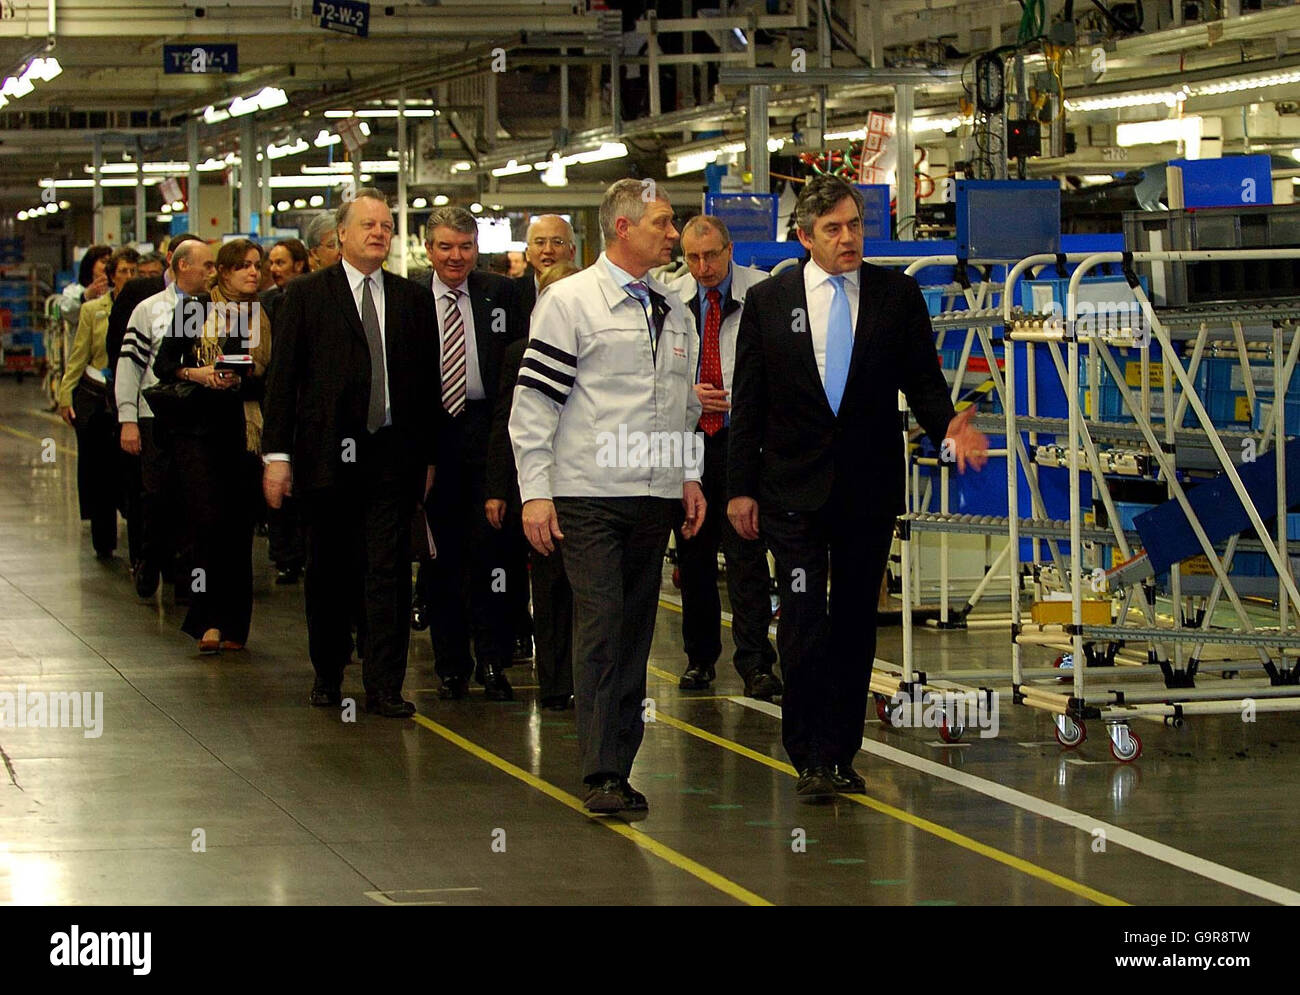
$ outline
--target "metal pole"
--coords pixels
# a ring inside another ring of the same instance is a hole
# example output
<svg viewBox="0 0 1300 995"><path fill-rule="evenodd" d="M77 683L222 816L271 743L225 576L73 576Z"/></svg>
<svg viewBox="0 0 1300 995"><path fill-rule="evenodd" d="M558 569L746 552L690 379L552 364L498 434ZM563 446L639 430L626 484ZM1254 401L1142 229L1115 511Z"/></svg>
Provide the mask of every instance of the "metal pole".
<svg viewBox="0 0 1300 995"><path fill-rule="evenodd" d="M93 140L93 183L92 194L93 216L93 242L100 245L103 241L104 233L102 171L103 161L102 138L96 134Z"/></svg>
<svg viewBox="0 0 1300 995"><path fill-rule="evenodd" d="M615 138L622 134L622 114L620 94L621 82L621 54L616 41L611 49L611 108L612 128Z"/></svg>
<svg viewBox="0 0 1300 995"><path fill-rule="evenodd" d="M269 155L264 153L260 170L259 233L269 237L272 227L274 202L271 185L271 159Z"/></svg>
<svg viewBox="0 0 1300 995"><path fill-rule="evenodd" d="M138 135L135 142L137 169L137 185L135 189L135 219L134 226L136 244L143 243L146 238L146 201L143 166L144 162L143 144L141 139Z"/></svg>
<svg viewBox="0 0 1300 995"><path fill-rule="evenodd" d="M914 105L914 86L910 84L900 84L895 87L895 142L897 150L896 180L897 192L897 229L900 240L909 228L914 230L916 191L914 167L915 157L915 145L912 129Z"/></svg>
<svg viewBox="0 0 1300 995"><path fill-rule="evenodd" d="M657 38L657 14L651 10L647 15L650 30L647 47L648 62L649 110L650 117L658 117L661 113L661 97L658 56L659 52Z"/></svg>
<svg viewBox="0 0 1300 995"><path fill-rule="evenodd" d="M567 137L570 125L569 118L570 113L569 68L567 61L563 61L560 66L560 127ZM561 57L567 55L567 49L561 49Z"/></svg>
<svg viewBox="0 0 1300 995"><path fill-rule="evenodd" d="M254 116L250 114L243 117L241 121L239 145L240 150L239 187L239 232L246 234L252 231L252 203L255 192L255 179L257 172L255 129Z"/></svg>
<svg viewBox="0 0 1300 995"><path fill-rule="evenodd" d="M751 188L753 193L766 194L770 189L769 162L767 143L769 131L768 112L768 101L769 87L765 85L755 85L750 87L749 96L747 158L752 177Z"/></svg>
<svg viewBox="0 0 1300 995"><path fill-rule="evenodd" d="M191 118L187 123L187 154L189 169L187 185L188 229L193 234L200 235L200 209L199 205L200 183L200 175L198 169L199 149L198 122L197 118Z"/></svg>
<svg viewBox="0 0 1300 995"><path fill-rule="evenodd" d="M408 230L408 194L407 190L408 176L408 137L407 130L408 124L405 114L406 91L403 85L398 92L398 114L397 147L398 166L397 193L399 206L398 213L398 236L399 240L398 273L404 277L408 274L407 242Z"/></svg>
<svg viewBox="0 0 1300 995"><path fill-rule="evenodd" d="M498 87L498 73L490 72L486 74L485 87L484 144L486 148L491 149L496 147L499 121Z"/></svg>

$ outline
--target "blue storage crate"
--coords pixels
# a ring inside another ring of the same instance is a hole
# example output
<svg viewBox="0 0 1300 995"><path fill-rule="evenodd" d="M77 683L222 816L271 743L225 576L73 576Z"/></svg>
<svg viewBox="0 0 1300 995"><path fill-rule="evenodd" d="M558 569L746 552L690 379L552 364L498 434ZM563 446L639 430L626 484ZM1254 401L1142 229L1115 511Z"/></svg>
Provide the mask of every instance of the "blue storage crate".
<svg viewBox="0 0 1300 995"><path fill-rule="evenodd" d="M1194 382L1198 391L1213 388L1242 392L1245 388L1245 375L1238 359L1234 357L1205 357L1197 368ZM1273 394L1273 362L1252 363L1252 379L1257 388L1257 394ZM1288 392L1300 391L1300 364L1296 366L1289 381Z"/></svg>
<svg viewBox="0 0 1300 995"><path fill-rule="evenodd" d="M1155 507L1155 505L1135 502L1115 502L1116 512L1119 518L1121 526L1124 530L1135 530L1134 520L1136 516Z"/></svg>
<svg viewBox="0 0 1300 995"><path fill-rule="evenodd" d="M1285 402L1283 429L1286 435L1300 435L1300 399L1292 400L1288 398ZM1262 431L1264 426L1264 420L1268 411L1272 407L1274 400L1273 396L1257 395L1251 426L1256 431Z"/></svg>
<svg viewBox="0 0 1300 995"><path fill-rule="evenodd" d="M1050 299L1056 303L1064 314L1066 306L1070 278L1052 277L1023 280L1019 285L1019 305L1027 311L1045 311L1046 307L1036 307L1034 301L1037 296L1041 304L1044 293L1050 291ZM1091 275L1085 276L1080 282L1078 294L1080 301L1100 299L1097 294L1122 302L1137 301L1124 276L1100 274L1095 272ZM1141 275L1139 279L1144 292L1149 295L1149 285L1147 277Z"/></svg>

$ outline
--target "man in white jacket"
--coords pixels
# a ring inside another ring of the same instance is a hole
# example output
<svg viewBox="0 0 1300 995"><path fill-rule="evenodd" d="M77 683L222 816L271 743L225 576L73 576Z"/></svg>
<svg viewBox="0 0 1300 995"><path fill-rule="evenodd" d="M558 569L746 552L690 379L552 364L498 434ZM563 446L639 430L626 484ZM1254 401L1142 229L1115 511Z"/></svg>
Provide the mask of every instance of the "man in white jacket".
<svg viewBox="0 0 1300 995"><path fill-rule="evenodd" d="M744 682L745 695L769 702L784 692L773 670L777 655L767 634L771 619L770 582L766 551L760 539L741 539L724 515L713 514L693 540L678 534L677 551L682 597L682 636L688 665L678 685L687 690L708 690L722 651L717 559L720 549L725 558L727 585L733 622L734 666ZM716 510L726 505L726 471L733 377L740 315L748 289L769 277L764 271L734 264L730 233L721 218L699 214L684 225L680 242L689 273L669 285L692 315L700 342L701 358L694 389L703 406L699 429L705 446L702 485L707 502Z"/></svg>
<svg viewBox="0 0 1300 995"><path fill-rule="evenodd" d="M588 811L645 813L649 804L627 781L642 738L647 663L653 635L663 558L670 530L685 509L684 535L694 536L705 518L705 500L700 485L702 446L694 433L702 409L693 389L699 341L681 300L647 273L653 267L669 261L677 232L672 223L673 209L653 180L623 179L608 188L598 211L606 249L593 266L549 288L536 304L509 423L523 505L523 527L528 540L540 554L551 553L559 541L574 594L574 654L575 708Z"/></svg>

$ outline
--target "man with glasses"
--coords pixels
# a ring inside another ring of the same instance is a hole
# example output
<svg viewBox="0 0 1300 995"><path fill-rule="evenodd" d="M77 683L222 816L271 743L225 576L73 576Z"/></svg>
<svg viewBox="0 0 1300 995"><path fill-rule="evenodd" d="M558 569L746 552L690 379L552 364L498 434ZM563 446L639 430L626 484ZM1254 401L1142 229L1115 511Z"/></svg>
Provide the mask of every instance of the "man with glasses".
<svg viewBox="0 0 1300 995"><path fill-rule="evenodd" d="M310 272L315 272L337 263L341 256L338 232L334 218L328 214L323 214L316 217L308 226L304 241L308 250L308 267Z"/></svg>
<svg viewBox="0 0 1300 995"><path fill-rule="evenodd" d="M515 281L517 295L523 314L530 314L536 301L538 279L543 272L557 262L575 260L576 247L573 229L565 219L556 214L536 216L530 223L526 235L527 247L525 255L529 269Z"/></svg>
<svg viewBox="0 0 1300 995"><path fill-rule="evenodd" d="M720 548L725 558L728 593L733 616L734 666L744 682L745 695L768 702L783 693L781 682L772 674L777 655L768 636L771 613L767 552L760 541L741 539L723 513L706 516L703 528L693 539L685 539L678 527L676 538L682 597L682 631L687 667L678 684L684 690L707 690L715 677L715 665L722 652L717 556ZM768 278L763 271L734 264L728 228L720 218L700 214L684 225L680 243L690 273L670 285L693 316L700 339L701 359L694 388L703 408L699 426L704 442L703 488L707 503L719 513L726 506L726 468L737 333L748 289Z"/></svg>

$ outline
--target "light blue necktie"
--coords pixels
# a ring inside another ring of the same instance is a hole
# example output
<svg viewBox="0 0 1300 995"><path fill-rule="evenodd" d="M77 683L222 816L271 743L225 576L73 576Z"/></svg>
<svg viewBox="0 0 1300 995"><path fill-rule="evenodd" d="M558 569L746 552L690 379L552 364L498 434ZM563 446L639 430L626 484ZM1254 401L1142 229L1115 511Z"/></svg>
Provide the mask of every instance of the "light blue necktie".
<svg viewBox="0 0 1300 995"><path fill-rule="evenodd" d="M643 281L634 281L625 285L626 292L640 303L647 319L647 326L651 341L652 353L657 345L656 327L650 316L650 310L651 300L648 286Z"/></svg>
<svg viewBox="0 0 1300 995"><path fill-rule="evenodd" d="M834 286L834 293L830 308L826 344L825 375L825 392L832 411L838 414L847 379L853 346L854 332L850 305L844 286L845 276L837 275L830 278Z"/></svg>

